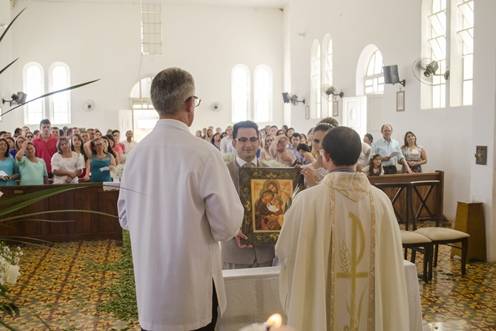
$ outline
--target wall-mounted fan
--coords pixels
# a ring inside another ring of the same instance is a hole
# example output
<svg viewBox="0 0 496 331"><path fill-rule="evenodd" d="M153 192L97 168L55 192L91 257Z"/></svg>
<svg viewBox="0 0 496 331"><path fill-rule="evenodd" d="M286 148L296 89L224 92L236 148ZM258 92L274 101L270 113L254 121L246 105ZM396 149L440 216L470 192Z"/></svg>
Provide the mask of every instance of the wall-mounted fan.
<svg viewBox="0 0 496 331"><path fill-rule="evenodd" d="M328 86L323 86L323 91L328 97L332 95L332 96L336 97L340 97L341 99L344 95L344 92L342 91L338 91L338 89L333 86L329 86L327 85Z"/></svg>
<svg viewBox="0 0 496 331"><path fill-rule="evenodd" d="M222 107L220 103L218 102L212 102L214 103L210 104L209 109L214 112L218 112L221 111Z"/></svg>
<svg viewBox="0 0 496 331"><path fill-rule="evenodd" d="M95 102L92 100L88 100L84 102L83 106L83 110L87 112L91 112L94 111L95 107Z"/></svg>
<svg viewBox="0 0 496 331"><path fill-rule="evenodd" d="M437 76L438 77L442 77L446 80L449 80L450 71L446 70L444 73L439 71L439 64L437 61L427 58L423 58L415 61L412 65L412 71L415 78L420 82L427 85L433 85L433 78Z"/></svg>

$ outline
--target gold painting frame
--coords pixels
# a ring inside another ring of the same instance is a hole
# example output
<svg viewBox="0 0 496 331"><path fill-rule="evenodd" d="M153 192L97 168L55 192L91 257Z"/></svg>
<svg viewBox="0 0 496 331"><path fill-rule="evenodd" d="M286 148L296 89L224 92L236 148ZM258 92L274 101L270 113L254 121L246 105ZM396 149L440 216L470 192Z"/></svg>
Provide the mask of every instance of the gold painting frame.
<svg viewBox="0 0 496 331"><path fill-rule="evenodd" d="M248 238L248 242L252 244L264 244L275 243L277 240L284 221L284 214L291 204L297 184L298 169L292 168L241 168L239 174L240 197L245 211L242 227L242 231Z"/></svg>

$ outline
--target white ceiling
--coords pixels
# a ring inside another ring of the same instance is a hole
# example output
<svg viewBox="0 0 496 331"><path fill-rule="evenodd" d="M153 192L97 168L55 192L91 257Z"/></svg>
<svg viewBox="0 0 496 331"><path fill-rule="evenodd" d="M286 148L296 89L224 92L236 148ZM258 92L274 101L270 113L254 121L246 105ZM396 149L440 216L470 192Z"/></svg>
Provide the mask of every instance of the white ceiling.
<svg viewBox="0 0 496 331"><path fill-rule="evenodd" d="M104 2L111 3L113 2L118 3L137 3L141 1L146 2L160 2L178 4L197 4L215 6L228 6L243 7L266 8L282 8L286 6L289 2L289 0L32 0L30 1L43 2L72 2L76 1L83 2L93 2L100 3Z"/></svg>
<svg viewBox="0 0 496 331"><path fill-rule="evenodd" d="M257 7L274 8L281 8L285 6L290 0L165 0L166 2L173 3L183 3L202 4L206 5L227 6Z"/></svg>

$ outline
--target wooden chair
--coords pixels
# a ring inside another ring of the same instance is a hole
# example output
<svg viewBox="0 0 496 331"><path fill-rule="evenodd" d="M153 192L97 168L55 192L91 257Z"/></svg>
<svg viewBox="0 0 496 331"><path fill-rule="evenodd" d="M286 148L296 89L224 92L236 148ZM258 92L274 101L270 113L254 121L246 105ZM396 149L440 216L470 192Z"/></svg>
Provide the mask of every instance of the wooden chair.
<svg viewBox="0 0 496 331"><path fill-rule="evenodd" d="M405 250L405 254L404 258L407 259L407 253L408 249L412 249L411 258L411 262L415 264L416 251L420 251L424 253L423 266L423 273L422 277L425 283L429 282L432 278L432 268L433 246L432 240L418 233L411 231L407 231L401 230L402 245Z"/></svg>
<svg viewBox="0 0 496 331"><path fill-rule="evenodd" d="M468 241L470 234L449 228L435 227L424 227L416 230L415 232L429 238L432 242L434 249L433 266L436 267L438 259L438 245L447 245L453 247L457 247L452 244L461 243L461 248L462 252L461 257L461 269L462 275L466 275L466 267L468 248Z"/></svg>

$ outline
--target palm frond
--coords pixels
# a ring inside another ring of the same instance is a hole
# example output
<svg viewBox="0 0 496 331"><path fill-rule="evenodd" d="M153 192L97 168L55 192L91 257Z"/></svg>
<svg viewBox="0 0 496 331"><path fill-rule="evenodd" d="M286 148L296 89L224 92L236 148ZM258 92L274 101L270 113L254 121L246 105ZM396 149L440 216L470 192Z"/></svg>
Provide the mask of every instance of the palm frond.
<svg viewBox="0 0 496 331"><path fill-rule="evenodd" d="M23 103L9 109L0 115L1 116L3 116L10 112L23 106L34 101L44 98L48 96L79 88L96 82L100 80L101 79L98 79L94 80L78 84L62 89L55 91L50 92L34 98L27 101Z"/></svg>
<svg viewBox="0 0 496 331"><path fill-rule="evenodd" d="M43 215L47 214L68 213L85 213L98 215L116 219L119 217L117 216L109 213L98 211L79 209L63 209L65 210L61 210L43 211L30 213L26 214L18 215L0 219L0 222L4 222L14 220L26 218L29 218L33 216Z"/></svg>
<svg viewBox="0 0 496 331"><path fill-rule="evenodd" d="M17 19L26 9L27 8L24 8L13 18L0 37L0 42L1 42L6 34L9 30L13 24Z"/></svg>
<svg viewBox="0 0 496 331"><path fill-rule="evenodd" d="M12 65L17 61L18 61L19 58L16 58L16 59L12 61L4 67L4 68L0 70L0 75Z"/></svg>

